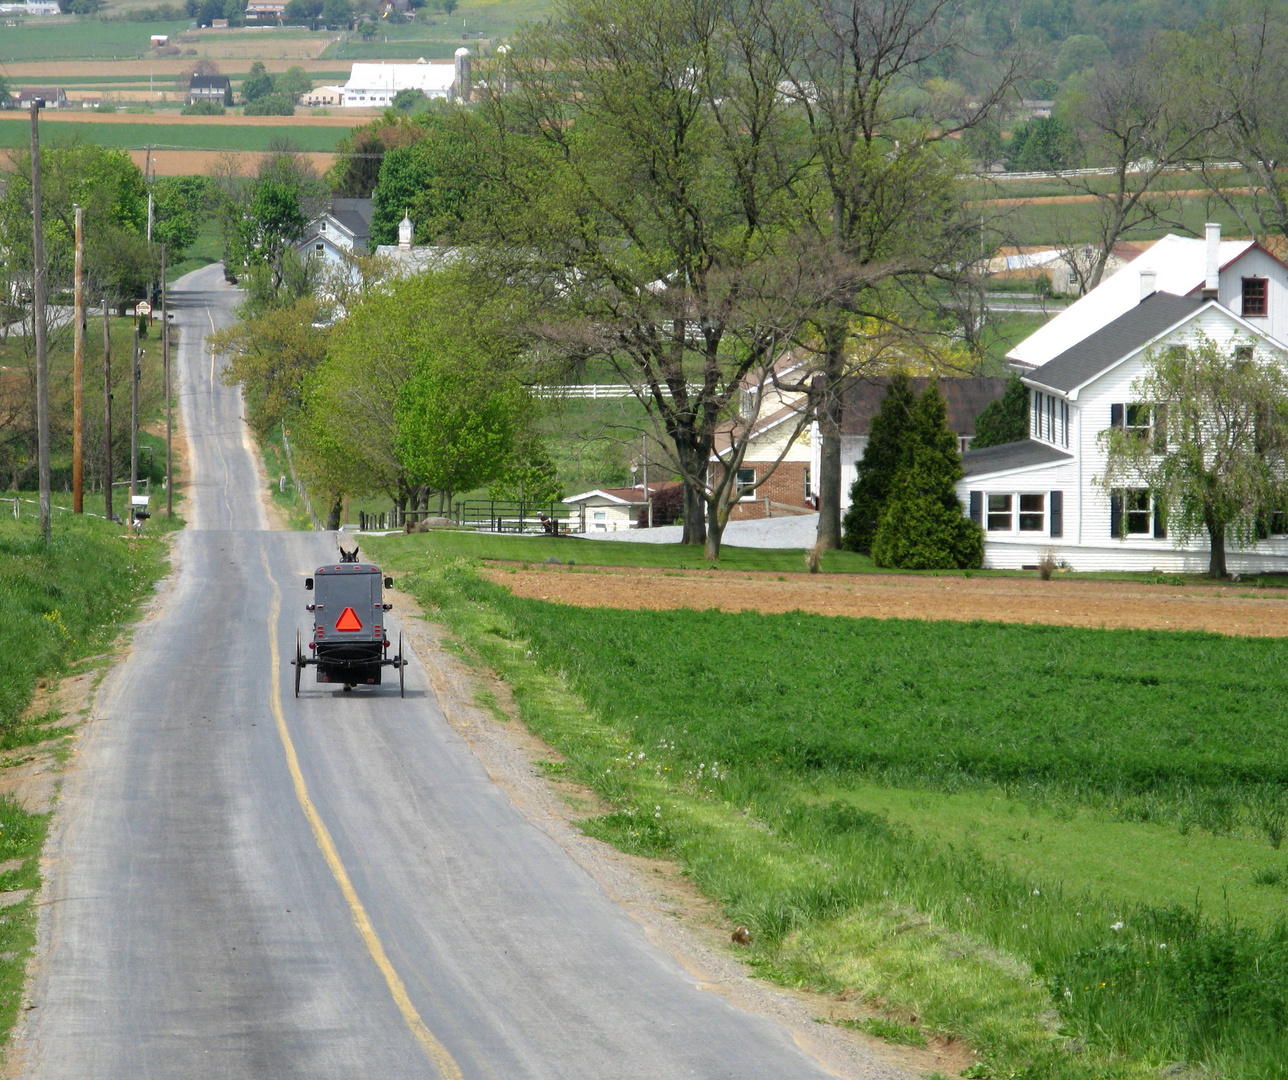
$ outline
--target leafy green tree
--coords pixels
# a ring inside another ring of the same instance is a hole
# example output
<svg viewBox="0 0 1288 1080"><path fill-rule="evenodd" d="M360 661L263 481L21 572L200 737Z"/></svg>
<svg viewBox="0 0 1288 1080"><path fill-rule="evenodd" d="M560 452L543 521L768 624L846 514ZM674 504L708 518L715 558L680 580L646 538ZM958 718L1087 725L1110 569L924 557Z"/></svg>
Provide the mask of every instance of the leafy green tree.
<svg viewBox="0 0 1288 1080"><path fill-rule="evenodd" d="M481 188L486 171L478 165L478 145L469 133L476 122L458 106L436 105L415 119L420 136L413 144L392 148L384 156L373 192L372 243L396 244L399 224L405 214L410 216L421 243L453 239L469 213L471 202Z"/></svg>
<svg viewBox="0 0 1288 1080"><path fill-rule="evenodd" d="M245 102L253 102L274 92L274 77L267 72L265 66L262 61L255 61L243 80L241 88L242 97Z"/></svg>
<svg viewBox="0 0 1288 1080"><path fill-rule="evenodd" d="M1008 167L1011 171L1029 172L1040 171L1058 171L1076 167L1080 163L1081 152L1075 131L1069 123L1057 116L1053 115L1048 117L1040 117L1015 125L1007 155Z"/></svg>
<svg viewBox="0 0 1288 1080"><path fill-rule="evenodd" d="M972 449L981 449L1027 439L1029 434L1029 392L1018 377L1012 376L1008 381L1002 397L988 404L975 420L975 432L971 444Z"/></svg>
<svg viewBox="0 0 1288 1080"><path fill-rule="evenodd" d="M1256 343L1235 341L1224 347L1201 333L1185 344L1153 350L1146 356L1144 373L1132 383L1132 395L1149 409L1152 428L1144 438L1139 428L1109 428L1099 435L1109 455L1101 483L1111 498L1123 499L1123 490L1148 489L1162 509L1168 535L1181 544L1206 531L1210 544L1209 576L1227 577L1226 541L1246 546L1258 539L1261 518L1268 512L1288 510L1288 379L1279 356L1256 355Z"/></svg>
<svg viewBox="0 0 1288 1080"><path fill-rule="evenodd" d="M321 305L311 298L301 298L289 306L267 308L209 337L212 352L229 355L229 362L221 377L226 385L240 384L243 388L250 424L261 438L276 425L293 417L301 402L305 379L325 357L328 333L318 325L323 315Z"/></svg>
<svg viewBox="0 0 1288 1080"><path fill-rule="evenodd" d="M274 80L274 92L290 98L294 103L298 103L302 97L313 89L313 82L303 68L297 65L289 68L284 72L276 76Z"/></svg>
<svg viewBox="0 0 1288 1080"><path fill-rule="evenodd" d="M424 91L418 88L404 88L395 95L391 103L393 108L402 112L412 113L421 112L428 106L429 100Z"/></svg>
<svg viewBox="0 0 1288 1080"><path fill-rule="evenodd" d="M223 11L223 15L228 21L229 27L242 27L245 22L245 0L226 0Z"/></svg>
<svg viewBox="0 0 1288 1080"><path fill-rule="evenodd" d="M313 26L321 16L323 0L290 0L284 11L284 20L289 23L302 25Z"/></svg>
<svg viewBox="0 0 1288 1080"><path fill-rule="evenodd" d="M152 278L153 260L146 246L147 190L142 174L124 150L110 150L88 144L41 149L42 198L44 211L46 258L51 289L70 286L74 262L74 207L79 204L85 211L85 270L90 295L107 295L117 301L142 296L140 289ZM0 199L0 244L11 270L28 275L31 262L31 195L29 155L14 153Z"/></svg>
<svg viewBox="0 0 1288 1080"><path fill-rule="evenodd" d="M900 373L891 377L885 397L871 422L863 456L857 465L857 475L850 492L850 504L843 521L843 547L847 550L870 553L881 511L889 495L895 475L904 459L917 397L907 376Z"/></svg>
<svg viewBox="0 0 1288 1080"><path fill-rule="evenodd" d="M347 28L353 20L353 8L348 0L325 0L321 15L323 22L332 29L341 28Z"/></svg>
<svg viewBox="0 0 1288 1080"><path fill-rule="evenodd" d="M953 484L963 476L955 435L948 429L945 403L937 382L932 382L917 401L911 418L909 443L880 514L871 552L877 566L905 569L944 569L978 567L983 559L983 534L981 528L965 516Z"/></svg>
<svg viewBox="0 0 1288 1080"><path fill-rule="evenodd" d="M154 204L154 220L153 235L155 242L167 244L169 262L173 263L182 258L184 252L196 239L208 211L210 196L210 184L207 178L199 176L161 178L153 184Z"/></svg>
<svg viewBox="0 0 1288 1080"><path fill-rule="evenodd" d="M401 389L395 415L397 425L396 446L399 458L418 481L443 494L449 503L455 494L485 486L501 478L514 453L516 431L526 408L526 395L515 380L499 378L488 356L446 351L421 354L413 378Z"/></svg>
<svg viewBox="0 0 1288 1080"><path fill-rule="evenodd" d="M554 20L526 27L505 58L506 79L485 79L476 137L493 143L469 162L488 178L483 193L470 200L467 228L498 279L528 282L547 312L538 324L551 358L548 378L571 356L601 355L632 386L685 489L684 543L704 545L704 558L716 559L737 489L737 470L752 430L737 411L749 385L759 387L821 290L813 247L793 236L799 208L789 190L799 162L809 158L790 99L779 91L787 72L756 12L717 0L659 0L643 18L635 0L567 0ZM503 81L523 88L522 95L500 93Z"/></svg>
<svg viewBox="0 0 1288 1080"><path fill-rule="evenodd" d="M337 160L327 175L327 182L333 195L338 197L361 198L371 197L379 178L380 169L386 152L395 147L411 145L424 137L426 130L421 123L393 110L387 110L382 116L361 127L355 128L337 143Z"/></svg>
<svg viewBox="0 0 1288 1080"><path fill-rule="evenodd" d="M271 265L280 265L283 253L289 244L301 238L307 221L301 207L301 193L297 185L266 179L257 183L253 191L248 220L248 244L252 258L260 259Z"/></svg>

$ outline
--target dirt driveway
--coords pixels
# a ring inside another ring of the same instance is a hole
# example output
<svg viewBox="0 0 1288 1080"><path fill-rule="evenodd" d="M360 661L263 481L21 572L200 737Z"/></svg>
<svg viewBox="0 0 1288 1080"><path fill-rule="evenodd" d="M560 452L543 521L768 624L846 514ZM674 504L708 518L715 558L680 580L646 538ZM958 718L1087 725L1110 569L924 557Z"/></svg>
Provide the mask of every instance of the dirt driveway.
<svg viewBox="0 0 1288 1080"><path fill-rule="evenodd" d="M1189 629L1244 636L1288 636L1288 590L1259 590L1247 585L1156 585L1090 580L1041 581L1035 578L973 578L896 575L807 575L709 571L627 570L556 567L523 570L494 567L483 571L484 576L522 596L574 605L656 610L682 608L778 613L799 610L831 615L971 621L976 620L1052 624L1094 628Z"/></svg>

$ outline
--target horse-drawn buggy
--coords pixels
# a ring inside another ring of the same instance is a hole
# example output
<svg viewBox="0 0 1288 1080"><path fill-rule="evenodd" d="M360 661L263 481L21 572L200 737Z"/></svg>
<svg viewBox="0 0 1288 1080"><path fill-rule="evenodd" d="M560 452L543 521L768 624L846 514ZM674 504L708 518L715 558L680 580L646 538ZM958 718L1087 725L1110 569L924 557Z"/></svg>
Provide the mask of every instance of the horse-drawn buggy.
<svg viewBox="0 0 1288 1080"><path fill-rule="evenodd" d="M305 579L305 589L313 591L314 601L305 606L313 615L313 628L307 655L297 630L295 666L295 696L299 695L302 674L305 667L315 665L317 683L341 684L347 692L359 685L381 685L382 668L392 666L398 670L400 696L405 696L405 661L401 631L395 656L389 657L390 642L385 627L385 613L393 606L383 602L382 587L392 587L392 578L382 578L379 566L359 563L357 547L350 552L340 548L341 558L338 563L318 567L313 576Z"/></svg>

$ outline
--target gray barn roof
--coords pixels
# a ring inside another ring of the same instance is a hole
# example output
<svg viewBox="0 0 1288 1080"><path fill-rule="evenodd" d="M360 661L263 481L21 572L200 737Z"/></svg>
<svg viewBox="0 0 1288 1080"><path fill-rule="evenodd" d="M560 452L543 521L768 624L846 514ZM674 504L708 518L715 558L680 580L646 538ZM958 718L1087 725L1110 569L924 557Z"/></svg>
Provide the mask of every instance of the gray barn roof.
<svg viewBox="0 0 1288 1080"><path fill-rule="evenodd" d="M1030 439L979 449L969 449L961 455L964 477L1074 460L1072 454L1062 451L1051 445Z"/></svg>
<svg viewBox="0 0 1288 1080"><path fill-rule="evenodd" d="M190 79L189 90L200 89L212 89L227 90L230 85L229 77L225 75L193 75Z"/></svg>
<svg viewBox="0 0 1288 1080"><path fill-rule="evenodd" d="M1073 390L1104 372L1114 364L1201 308L1209 301L1198 298L1184 297L1159 292L1147 297L1138 305L1078 343L1026 375L1025 380L1065 392Z"/></svg>
<svg viewBox="0 0 1288 1080"><path fill-rule="evenodd" d="M1005 377L946 377L939 380L940 389L945 399L948 427L957 436L973 436L977 417L989 403L1002 397L1008 381ZM890 378L882 376L862 379L846 390L841 434L856 436L867 435L872 421L886 395ZM909 379L915 393L920 395L930 381L926 376Z"/></svg>

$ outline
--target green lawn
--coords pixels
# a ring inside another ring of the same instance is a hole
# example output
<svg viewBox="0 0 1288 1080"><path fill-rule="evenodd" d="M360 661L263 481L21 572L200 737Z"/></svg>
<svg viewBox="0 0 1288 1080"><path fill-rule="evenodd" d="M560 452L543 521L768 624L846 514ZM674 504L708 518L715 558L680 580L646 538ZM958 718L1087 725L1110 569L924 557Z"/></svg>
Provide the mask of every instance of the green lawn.
<svg viewBox="0 0 1288 1080"><path fill-rule="evenodd" d="M100 123L84 122L42 125L42 140L47 146L85 142L116 149L141 149L147 146L170 149L266 151L275 142L288 139L294 148L303 152L328 152L334 150L339 139L349 134L343 127L301 124L283 127L217 124ZM30 138L30 124L26 119L0 118L0 147L24 146Z"/></svg>
<svg viewBox="0 0 1288 1080"><path fill-rule="evenodd" d="M15 27L6 27L0 37L0 62L24 62L49 60L104 59L135 59L143 56L150 50L149 39L152 34L176 35L189 27L189 21L148 23L107 21L84 17L69 19L25 19Z"/></svg>
<svg viewBox="0 0 1288 1080"><path fill-rule="evenodd" d="M733 923L753 929L749 962L769 978L869 1001L902 1027L892 1037L952 1036L966 1039L982 1058L972 1075L1065 1078L1145 1077L1178 1060L1230 1080L1281 1075L1288 1043L1281 1017L1288 1015L1288 851L1284 851L1284 643L1188 634L772 615L582 609L520 599L478 579L460 558L432 557L404 582L480 659L507 679L526 722L569 761L555 767L593 787L614 809L582 824L586 831L635 853L673 857ZM402 541L373 545L382 559Z"/></svg>

